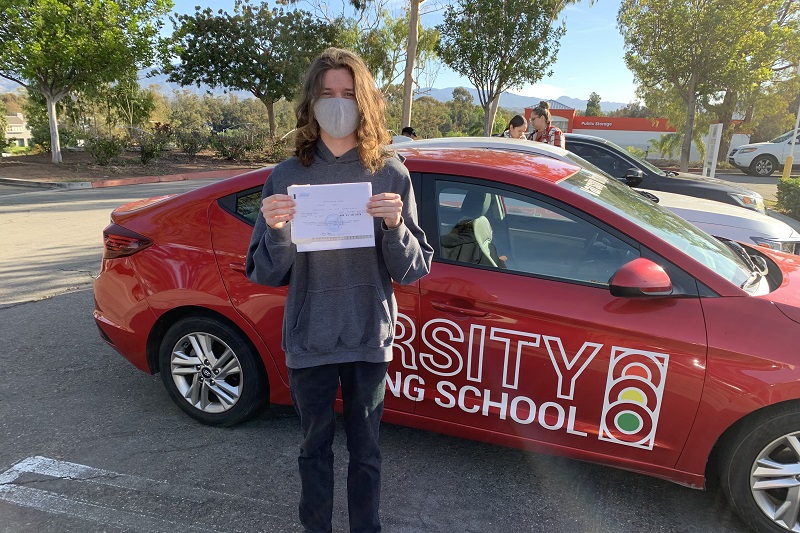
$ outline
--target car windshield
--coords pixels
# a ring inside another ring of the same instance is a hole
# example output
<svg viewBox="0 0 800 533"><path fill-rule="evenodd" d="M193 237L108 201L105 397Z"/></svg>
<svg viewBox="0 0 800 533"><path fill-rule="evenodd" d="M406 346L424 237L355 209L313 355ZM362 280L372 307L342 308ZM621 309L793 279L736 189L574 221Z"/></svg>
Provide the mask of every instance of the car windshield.
<svg viewBox="0 0 800 533"><path fill-rule="evenodd" d="M588 198L608 209L632 221L688 255L738 286L749 291L752 280L752 270L738 253L719 240L705 233L678 216L643 197L627 186L617 181L587 171L582 170L562 181L560 185L575 193Z"/></svg>
<svg viewBox="0 0 800 533"><path fill-rule="evenodd" d="M775 138L770 141L772 143L781 143L786 142L790 140L794 131L795 130L791 130L780 136Z"/></svg>

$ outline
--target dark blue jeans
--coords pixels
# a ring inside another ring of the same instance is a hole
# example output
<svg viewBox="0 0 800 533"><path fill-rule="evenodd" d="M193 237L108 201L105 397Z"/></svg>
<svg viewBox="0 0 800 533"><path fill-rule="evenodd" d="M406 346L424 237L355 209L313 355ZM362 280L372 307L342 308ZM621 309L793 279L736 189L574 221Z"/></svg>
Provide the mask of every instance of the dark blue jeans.
<svg viewBox="0 0 800 533"><path fill-rule="evenodd" d="M300 417L303 439L298 460L301 483L301 495L299 507L299 518L306 532L330 532L332 527L334 475L334 458L332 447L335 429L334 404L337 390L341 382L344 421L349 455L347 486L350 531L360 533L381 531L379 516L381 461L379 442L379 427L383 409L387 363L352 362L299 369L289 369L288 374L292 400Z"/></svg>

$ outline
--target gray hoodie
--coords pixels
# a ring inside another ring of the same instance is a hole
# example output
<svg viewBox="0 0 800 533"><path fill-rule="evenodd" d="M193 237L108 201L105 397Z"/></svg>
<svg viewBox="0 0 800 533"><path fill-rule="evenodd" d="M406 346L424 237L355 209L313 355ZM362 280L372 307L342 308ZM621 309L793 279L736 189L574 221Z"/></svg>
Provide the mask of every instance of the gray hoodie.
<svg viewBox="0 0 800 533"><path fill-rule="evenodd" d="M429 273L433 251L418 224L415 199L408 172L398 158L388 158L384 167L372 174L361 164L356 147L337 159L320 140L317 144L313 165L305 168L295 156L276 166L264 185L262 199L274 194L286 194L289 184L329 184L368 181L372 183L372 193L393 192L400 194L403 202L402 222L398 228L388 229L380 218L375 219L375 247L309 252L298 252L291 240L289 223L280 229L270 228L259 212L248 250L246 272L251 282L271 286L289 285L284 315L282 344L288 368L300 368L355 361L386 362L391 360L397 307L392 288L392 280L402 284L411 284Z"/></svg>

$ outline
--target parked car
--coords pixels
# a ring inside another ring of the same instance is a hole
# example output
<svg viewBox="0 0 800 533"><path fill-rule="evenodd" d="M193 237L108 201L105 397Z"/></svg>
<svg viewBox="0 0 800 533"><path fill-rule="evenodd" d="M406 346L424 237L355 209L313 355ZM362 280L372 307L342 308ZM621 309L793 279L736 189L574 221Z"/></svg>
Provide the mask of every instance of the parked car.
<svg viewBox="0 0 800 533"><path fill-rule="evenodd" d="M767 177L777 170L783 168L786 158L792 151L792 138L794 129L768 142L747 144L731 149L728 155L728 162L737 167L744 172L754 176ZM795 145L793 168L800 165L800 135L798 135Z"/></svg>
<svg viewBox="0 0 800 533"><path fill-rule="evenodd" d="M790 253L800 254L800 235L787 224L775 218L747 209L710 200L660 191L649 190L652 199L713 236L764 246ZM427 139L414 142L414 148L476 148L536 154L578 165L591 171L612 177L591 163L572 152L548 144L515 139L488 137L452 137ZM633 171L627 174L627 183L635 188L642 180L642 171Z"/></svg>
<svg viewBox="0 0 800 533"><path fill-rule="evenodd" d="M430 274L414 284L394 287L399 309L393 359L388 371L384 421L453 435L611 465L702 489L709 473L719 471L723 489L742 518L759 531L799 529L798 514L783 512L800 506L796 476L800 468L800 353L800 258L769 249L717 240L617 181L547 157L501 151L421 149L403 148L418 203L419 221L436 253ZM230 425L241 421L267 402L290 404L287 371L281 348L281 325L286 291L253 284L244 275L245 257L268 169L261 169L181 194L135 202L115 209L104 233L104 258L95 285L95 319L103 339L143 372L160 373L168 393L186 414L205 424ZM457 241L465 241L478 220L490 238L477 243L486 259L477 263L461 261ZM493 263L485 250L492 243L506 264ZM132 394L128 401L146 406L150 399Z"/></svg>
<svg viewBox="0 0 800 533"><path fill-rule="evenodd" d="M626 150L611 142L595 136L567 133L565 136L567 149L584 158L614 177L624 179L633 172L642 171L643 179L638 187L649 190L657 190L712 200L748 208L766 214L766 209L763 198L760 194L740 185L720 179L701 176L695 174L661 170L645 160L635 156Z"/></svg>
<svg viewBox="0 0 800 533"><path fill-rule="evenodd" d="M791 254L800 255L800 234L787 224L773 217L719 202L659 191L635 190L693 224L707 233L716 237L765 247Z"/></svg>

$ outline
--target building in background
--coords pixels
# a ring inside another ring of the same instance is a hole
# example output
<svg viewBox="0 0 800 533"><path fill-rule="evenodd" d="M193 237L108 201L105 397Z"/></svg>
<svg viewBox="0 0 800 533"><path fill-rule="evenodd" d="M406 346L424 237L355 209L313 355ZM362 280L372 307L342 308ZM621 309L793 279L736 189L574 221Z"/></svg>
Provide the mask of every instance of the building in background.
<svg viewBox="0 0 800 533"><path fill-rule="evenodd" d="M23 114L19 113L5 116L8 125L5 132L6 141L12 141L14 145L21 147L30 147L32 144L32 134L25 119Z"/></svg>
<svg viewBox="0 0 800 533"><path fill-rule="evenodd" d="M652 144L652 139L660 139L661 135L677 132L674 128L669 125L666 118L640 118L596 116L578 116L576 110L556 101L549 100L552 123L566 133L577 133L596 136L606 139L623 147L634 147L646 152L648 158L666 158L666 154L661 154ZM732 148L749 143L749 136L744 134L735 134L732 138L730 147ZM693 141L690 156L690 161L702 161L701 155ZM525 118L529 121L535 106L525 107Z"/></svg>

